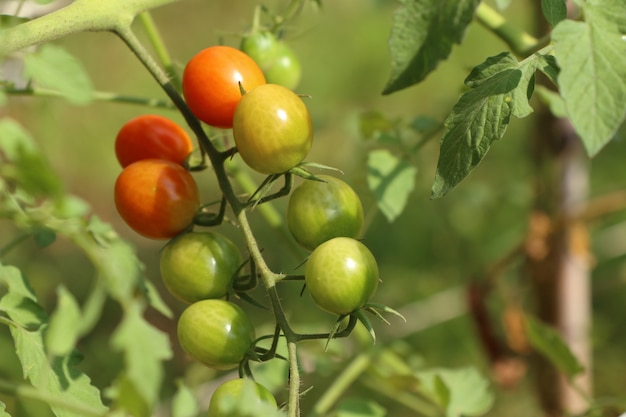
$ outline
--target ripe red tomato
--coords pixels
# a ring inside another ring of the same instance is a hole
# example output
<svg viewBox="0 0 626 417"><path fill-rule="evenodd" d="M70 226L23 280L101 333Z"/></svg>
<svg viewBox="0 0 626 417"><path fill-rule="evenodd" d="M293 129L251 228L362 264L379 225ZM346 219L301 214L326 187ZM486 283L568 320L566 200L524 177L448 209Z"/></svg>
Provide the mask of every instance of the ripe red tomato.
<svg viewBox="0 0 626 417"><path fill-rule="evenodd" d="M221 385L216 389L211 397L208 410L208 417L243 417L253 415L263 416L264 412L268 412L276 411L278 407L275 399L269 390L262 385L250 379L239 378L227 381Z"/></svg>
<svg viewBox="0 0 626 417"><path fill-rule="evenodd" d="M294 190L290 196L287 208L287 221L288 227L295 240L305 248L312 251L320 244L332 238L341 236L359 238L364 225L364 217L362 204L356 192L346 183L338 178L326 175L318 175L325 182L309 180L305 181Z"/></svg>
<svg viewBox="0 0 626 417"><path fill-rule="evenodd" d="M146 237L156 239L169 239L186 229L193 221L194 216L199 208L200 202L197 185L190 173L181 166L171 161L152 159L144 159L136 162L128 166L120 173L115 184L114 195L115 202L118 212L128 225L138 233Z"/></svg>
<svg viewBox="0 0 626 417"><path fill-rule="evenodd" d="M242 96L239 83L245 91L250 91L254 88L266 82L262 71L252 58L235 48L224 46L212 46L201 51L190 60L184 69L182 82L183 94L190 109L199 119L212 126L223 128L231 128L233 124L233 116L236 107Z"/></svg>
<svg viewBox="0 0 626 417"><path fill-rule="evenodd" d="M311 147L313 138L313 127L310 114L302 99L290 90L282 86L273 84L264 84L246 93L237 107L233 123L233 132L238 151L244 161L253 169L264 174L281 174L294 167L305 159Z"/></svg>
<svg viewBox="0 0 626 417"><path fill-rule="evenodd" d="M219 299L208 299L191 304L182 312L177 325L177 333L180 345L192 358L210 367L223 370L235 368L248 352L255 338L255 329L245 312L238 306L230 302Z"/></svg>
<svg viewBox="0 0 626 417"><path fill-rule="evenodd" d="M377 289L379 278L378 266L373 255L365 245L359 241L348 237L337 237L321 244L312 252L306 264L305 271L305 281L307 289L318 306L327 311L338 314L349 314L363 307L369 300Z"/></svg>
<svg viewBox="0 0 626 417"><path fill-rule="evenodd" d="M136 117L124 124L117 135L115 143L115 152L118 160L122 167L126 167L132 163L144 159L165 159L182 165L193 150L193 143L185 130L174 121L160 115L148 114Z"/></svg>
<svg viewBox="0 0 626 417"><path fill-rule="evenodd" d="M160 270L163 281L167 289L177 298L184 302L191 303L204 299L225 297L230 287L234 276L243 262L242 257L236 245L226 237L216 232L191 232L177 237L162 250L160 260Z"/></svg>

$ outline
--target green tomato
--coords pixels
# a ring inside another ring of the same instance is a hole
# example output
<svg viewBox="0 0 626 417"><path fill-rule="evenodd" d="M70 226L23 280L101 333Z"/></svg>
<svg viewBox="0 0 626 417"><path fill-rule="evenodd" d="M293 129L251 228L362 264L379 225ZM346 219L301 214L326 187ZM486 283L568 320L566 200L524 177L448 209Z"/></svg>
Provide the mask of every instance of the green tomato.
<svg viewBox="0 0 626 417"><path fill-rule="evenodd" d="M243 261L238 248L227 238L221 234L210 232L192 232L180 236L171 241L162 251L160 259L160 269L163 282L172 295L184 302L191 303L204 299L225 297L230 287L233 278Z"/></svg>
<svg viewBox="0 0 626 417"><path fill-rule="evenodd" d="M364 221L363 207L357 194L348 184L337 178L325 175L318 175L325 182L310 180L305 181L294 190L289 199L287 210L287 226L297 242L307 249L312 250L322 243L335 237L343 237L360 238Z"/></svg>
<svg viewBox="0 0 626 417"><path fill-rule="evenodd" d="M238 151L244 161L253 169L264 174L281 174L296 166L306 158L312 144L313 136L313 129L312 122L308 109L300 97L285 87L273 84L266 84L254 88L245 94L236 108L233 123L233 132Z"/></svg>
<svg viewBox="0 0 626 417"><path fill-rule="evenodd" d="M265 31L260 31L251 34L243 38L239 48L248 55L259 65L265 76L267 83L274 84L278 84L292 90L296 88L300 81L302 72L300 62L291 48L285 43L277 38L273 33Z"/></svg>
<svg viewBox="0 0 626 417"><path fill-rule="evenodd" d="M375 293L379 280L379 273L377 264L373 255L365 245L359 241L348 237L338 237L327 241L318 246L311 254L306 264L305 271L305 281L307 289L318 306L329 312L339 314L349 314L363 307Z"/></svg>
<svg viewBox="0 0 626 417"><path fill-rule="evenodd" d="M277 404L275 399L271 392L261 385L251 380L241 378L239 379L229 380L218 387L213 394L210 401L208 411L208 417L241 417L258 416L264 410L273 410L277 409ZM243 410L249 410L249 413Z"/></svg>
<svg viewBox="0 0 626 417"><path fill-rule="evenodd" d="M299 59L288 45L282 42L280 42L276 47L275 56L272 65L265 69L262 69L266 78L267 83L277 84L282 85L289 89L294 90L299 84L302 71Z"/></svg>
<svg viewBox="0 0 626 417"><path fill-rule="evenodd" d="M218 299L210 299L196 302L188 306L181 315L178 322L177 331L179 342L184 351L196 360L212 368L223 370L232 369L238 366L251 347L255 337L255 330L249 318L241 308L227 301Z"/></svg>

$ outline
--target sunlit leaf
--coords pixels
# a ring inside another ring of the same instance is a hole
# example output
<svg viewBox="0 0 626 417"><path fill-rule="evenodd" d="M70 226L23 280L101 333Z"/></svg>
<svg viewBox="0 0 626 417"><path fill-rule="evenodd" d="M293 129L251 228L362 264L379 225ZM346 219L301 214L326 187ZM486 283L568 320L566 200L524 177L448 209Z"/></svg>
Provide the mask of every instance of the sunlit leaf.
<svg viewBox="0 0 626 417"><path fill-rule="evenodd" d="M494 396L489 386L489 381L474 368L468 367L459 369L436 369L421 371L416 374L421 383L421 391L445 410L446 417L478 416L490 410L494 402Z"/></svg>
<svg viewBox="0 0 626 417"><path fill-rule="evenodd" d="M473 18L474 11L481 0L401 0L401 5L394 15L394 20L389 43L392 60L391 65L391 75L383 93L388 94L415 84L423 80L438 64L442 60L446 59L450 53L453 45L461 41L467 27Z"/></svg>
<svg viewBox="0 0 626 417"><path fill-rule="evenodd" d="M177 390L172 400L172 417L195 417L199 411L197 400L191 390L180 380L176 380Z"/></svg>
<svg viewBox="0 0 626 417"><path fill-rule="evenodd" d="M560 92L565 102L568 114L573 126L581 138L588 154L593 157L611 140L626 117L626 44L626 40L612 21L606 20L600 13L594 13L594 9L590 9L585 22L566 20L559 23L554 29L552 35L555 45L556 59L561 69L558 79Z"/></svg>
<svg viewBox="0 0 626 417"><path fill-rule="evenodd" d="M135 391L145 405L144 411L148 414L142 414L135 417L147 416L151 410L158 401L163 375L163 361L170 358L172 354L169 337L164 333L146 321L143 316L144 308L140 302L136 301L126 307L123 320L112 336L111 345L116 350L123 353L125 365L125 370L123 384L123 389L118 389L117 405L124 409L129 410L135 407L137 399L123 395L123 391L131 390Z"/></svg>
<svg viewBox="0 0 626 417"><path fill-rule="evenodd" d="M45 335L46 346L49 353L54 356L61 356L69 354L74 347L82 329L81 322L82 318L80 308L77 302L73 296L64 286L57 287L57 306L50 318L48 329Z"/></svg>
<svg viewBox="0 0 626 417"><path fill-rule="evenodd" d="M24 377L28 379L35 388L49 395L55 396L71 407L51 403L50 406L57 417L82 417L96 413L104 413L108 409L103 405L98 389L91 385L90 379L76 368L77 356L69 355L49 360L44 344L44 333L47 323L47 318L37 303L32 292L20 272L15 267L0 266L0 282L9 288L9 292L0 299L0 308L17 324L9 328L15 344L15 351L20 361ZM29 304L15 305L8 310L4 310L6 297L20 297L24 300L28 300ZM37 314L32 314L35 305L41 311ZM18 308L26 309L27 313L19 313ZM28 323L19 321L29 316ZM33 320L39 320L36 324Z"/></svg>
<svg viewBox="0 0 626 417"><path fill-rule="evenodd" d="M399 159L387 150L374 150L369 153L368 158L368 172L367 179L369 188L373 193L376 199L377 205L389 222L393 221L403 212L410 194L413 190L415 185L415 176L418 169L406 161Z"/></svg>
<svg viewBox="0 0 626 417"><path fill-rule="evenodd" d="M50 44L44 44L36 53L28 54L24 58L24 69L26 76L31 77L37 85L57 91L64 95L69 101L75 104L85 104L91 102L93 95L93 90L91 81L81 62L61 47Z"/></svg>
<svg viewBox="0 0 626 417"><path fill-rule="evenodd" d="M0 403L0 417L11 417L9 413L6 410L6 406L1 400Z"/></svg>
<svg viewBox="0 0 626 417"><path fill-rule="evenodd" d="M618 26L619 31L623 34L626 33L626 3L622 0L586 0L584 4L584 13L587 20L591 16L592 20L597 20L597 17L610 21Z"/></svg>
<svg viewBox="0 0 626 417"><path fill-rule="evenodd" d="M441 198L460 182L479 164L494 142L502 138L510 122L511 116L524 117L532 112L528 99L532 93L537 62L537 58L529 58L520 64L510 53L503 53L494 57L490 57L483 63L474 68L466 80L469 90L463 93L444 123L445 128L434 182L432 188L432 198Z"/></svg>
<svg viewBox="0 0 626 417"><path fill-rule="evenodd" d="M541 6L543 14L548 23L552 26L554 26L558 23L566 18L567 13L567 9L566 0L541 0Z"/></svg>
<svg viewBox="0 0 626 417"><path fill-rule="evenodd" d="M553 363L559 370L571 378L585 369L582 366L576 358L555 329L543 323L531 316L525 316L525 327L531 346Z"/></svg>

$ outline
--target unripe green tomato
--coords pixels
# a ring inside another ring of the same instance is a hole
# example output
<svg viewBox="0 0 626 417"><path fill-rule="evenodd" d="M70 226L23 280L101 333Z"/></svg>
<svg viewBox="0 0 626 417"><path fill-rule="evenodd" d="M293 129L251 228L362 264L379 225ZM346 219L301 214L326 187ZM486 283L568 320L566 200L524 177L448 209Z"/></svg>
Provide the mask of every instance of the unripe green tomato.
<svg viewBox="0 0 626 417"><path fill-rule="evenodd" d="M271 392L261 385L249 379L239 378L225 382L216 389L211 398L208 410L208 417L248 417L254 415L260 415L258 412L268 408L277 409L277 404L275 399ZM237 407L247 410L251 410L253 414L237 412L233 412L231 405Z"/></svg>
<svg viewBox="0 0 626 417"><path fill-rule="evenodd" d="M232 369L238 366L251 347L255 337L255 330L248 316L239 306L221 299L210 299L196 302L188 306L179 317L177 332L179 342L184 351L193 358L209 367L222 370Z"/></svg>
<svg viewBox="0 0 626 417"><path fill-rule="evenodd" d="M184 302L191 303L204 299L220 298L226 295L236 272L243 262L238 248L227 238L220 234L212 232L194 232L184 234L174 239L163 249L160 259L160 272L165 285L172 295Z"/></svg>
<svg viewBox="0 0 626 417"><path fill-rule="evenodd" d="M306 158L312 144L313 136L313 127L311 117L306 106L300 97L285 87L273 84L263 84L249 91L243 96L235 111L233 122L233 133L238 151L245 163L258 172L265 174L281 174L296 166Z"/></svg>
<svg viewBox="0 0 626 417"><path fill-rule="evenodd" d="M341 236L355 238L359 238L363 227L364 217L362 204L356 192L345 182L335 177L320 174L318 178L325 181L306 180L294 190L289 199L286 216L289 229L296 241L308 250L313 250L320 244L332 238Z"/></svg>
<svg viewBox="0 0 626 417"><path fill-rule="evenodd" d="M318 246L311 254L307 261L305 268L305 281L307 289L318 306L329 312L339 314L349 314L363 307L370 299L376 291L379 280L379 273L377 264L373 255L365 245L357 240L345 237L338 237L327 241Z"/></svg>
<svg viewBox="0 0 626 417"><path fill-rule="evenodd" d="M243 38L240 47L240 49L252 58L259 66L265 75L267 83L281 85L289 89L294 90L300 82L301 74L301 66L299 60L291 48L284 42L278 39L273 33L265 31L259 31L251 34Z"/></svg>
<svg viewBox="0 0 626 417"><path fill-rule="evenodd" d="M292 90L296 89L300 81L302 72L301 66L299 60L291 48L286 44L282 42L276 45L275 58L273 64L263 71L266 78L267 83L278 84L282 85Z"/></svg>

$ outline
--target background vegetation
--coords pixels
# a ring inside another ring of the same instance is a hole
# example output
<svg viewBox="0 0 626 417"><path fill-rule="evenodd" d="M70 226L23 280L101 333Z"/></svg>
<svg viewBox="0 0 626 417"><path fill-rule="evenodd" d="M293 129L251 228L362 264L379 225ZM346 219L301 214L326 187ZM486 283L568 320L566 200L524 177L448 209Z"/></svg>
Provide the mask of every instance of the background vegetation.
<svg viewBox="0 0 626 417"><path fill-rule="evenodd" d="M440 130L411 159L416 169L415 186L404 211L391 223L380 211L367 185L366 153L380 143L365 137L361 128L362 115L378 113L410 124L418 115L441 124L464 89L463 80L471 68L507 47L476 22L470 25L465 40L423 83L391 95L381 95L390 73L388 39L396 3L377 0L325 2L322 8L308 7L286 32L286 40L294 49L302 62L303 78L297 91L312 97L307 103L315 123L315 142L309 160L341 168L364 202L368 224L365 241L377 258L384 282L374 300L395 307L406 315L407 324L395 320L389 328L377 325L380 346L388 346L417 368L478 366L483 374L498 377L491 383L496 399L488 415L527 416L540 412L525 354L505 375L492 367L467 306L467 286L484 278L485 271L525 238L533 199L532 169L528 136L534 134L528 121L513 120L504 140L496 143L480 166L450 194L439 200L429 199L439 152ZM176 314L185 307L164 291L157 267L162 242L146 240L133 233L120 219L113 204L113 185L120 170L112 149L118 127L134 116L155 111L184 123L176 111L96 100L85 107L50 97L10 96L0 113L14 118L31 132L67 191L89 202L95 215L112 224L122 237L132 242L145 266L145 274ZM626 383L624 298L626 294L626 215L618 211L591 225L593 280L593 356L594 396L616 405ZM179 69L201 48L218 43L238 46L240 35L249 27L257 1L187 0L155 9L152 14ZM63 283L80 301L91 288L94 270L86 256L63 238L43 249L28 240L1 257L4 264L18 265L31 282L43 307L51 312L57 303L57 287ZM56 41L83 62L96 90L167 99L163 92L119 39L107 33L81 33ZM324 342L304 344L300 352L305 384L314 388L303 397L303 409L310 408L349 360L363 350L363 335L357 331L350 339L332 342L328 353L322 354ZM122 367L122 356L110 350L108 340L121 315L118 304L107 302L102 320L78 343L83 359L81 367L98 387L108 386ZM167 363L162 397L167 400L176 390L176 380L183 379L207 401L211 388L226 377L191 362L182 353L175 339L175 321L149 310L149 321L170 334L175 355ZM622 155L626 152L624 128L590 164L590 196L623 189L625 172ZM283 234L267 225L259 213L252 213L252 221L269 263L277 271L292 271L305 255ZM281 290L292 320L303 328L322 331L332 323L332 316L317 310L308 296L298 297L300 287ZM413 416L415 411L368 387L368 373L346 392L346 397L372 398L386 408L389 416ZM0 325L0 377L19 378L20 370L7 327ZM516 27L533 31L535 1L517 0L502 12ZM513 288L530 293L530 283L524 282L522 262L512 262L498 278L498 288ZM258 370L260 380L285 401L283 364L277 363ZM505 309L500 297L489 297L486 302L500 337L507 336ZM19 403L0 395L0 400L28 415L45 416L46 411L35 403ZM208 175L196 175L205 200L218 199L218 191ZM0 249L21 232L9 221L0 222ZM228 223L220 229L241 245L243 240ZM270 1L267 8L280 10L284 1ZM278 200L274 205L284 214L286 201ZM272 322L257 322L271 332ZM260 321L266 318L247 307ZM137 32L143 40L143 32L137 24ZM407 143L418 141L409 135Z"/></svg>

